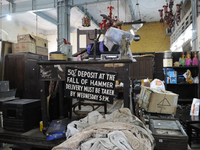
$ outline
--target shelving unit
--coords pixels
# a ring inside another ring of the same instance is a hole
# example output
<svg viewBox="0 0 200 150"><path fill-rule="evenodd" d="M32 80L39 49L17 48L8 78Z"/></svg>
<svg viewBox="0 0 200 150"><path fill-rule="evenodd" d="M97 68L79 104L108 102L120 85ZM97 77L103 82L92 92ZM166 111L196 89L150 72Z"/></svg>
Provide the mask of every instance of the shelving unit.
<svg viewBox="0 0 200 150"><path fill-rule="evenodd" d="M177 82L177 84L170 84L165 83L165 86L166 90L171 91L177 94L179 94L178 104L185 103L192 103L192 99L195 98L199 98L199 83L194 83L190 84L186 82L180 82L182 83ZM173 68L176 72L177 70L177 75L183 75L187 70L188 69L190 70L193 78L197 76L199 76L199 66L181 66L179 67L164 67L167 68ZM172 52L173 62L178 61L178 58L181 57L181 52L174 52L173 54ZM165 76L165 80L166 82L166 78Z"/></svg>

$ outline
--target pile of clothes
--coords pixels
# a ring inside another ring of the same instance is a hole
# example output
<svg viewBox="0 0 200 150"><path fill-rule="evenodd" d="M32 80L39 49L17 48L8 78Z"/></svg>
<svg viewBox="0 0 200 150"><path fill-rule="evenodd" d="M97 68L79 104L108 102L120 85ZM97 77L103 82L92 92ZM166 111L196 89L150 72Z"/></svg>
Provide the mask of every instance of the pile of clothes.
<svg viewBox="0 0 200 150"><path fill-rule="evenodd" d="M155 141L150 131L138 118L131 114L131 111L127 108L121 108L110 114L102 116L98 111L94 111L90 113L84 118L77 121L74 121L68 124L66 134L67 140L52 149L55 150L153 150L155 146Z"/></svg>

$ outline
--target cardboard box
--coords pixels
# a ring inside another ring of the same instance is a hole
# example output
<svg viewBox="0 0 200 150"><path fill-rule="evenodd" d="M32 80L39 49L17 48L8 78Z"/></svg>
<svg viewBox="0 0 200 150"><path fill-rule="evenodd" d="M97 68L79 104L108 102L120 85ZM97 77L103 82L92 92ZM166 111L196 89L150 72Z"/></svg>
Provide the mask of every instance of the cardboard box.
<svg viewBox="0 0 200 150"><path fill-rule="evenodd" d="M48 48L48 40L38 37L36 37L36 46L46 48Z"/></svg>
<svg viewBox="0 0 200 150"><path fill-rule="evenodd" d="M163 67L172 67L173 66L173 62L172 59L163 59Z"/></svg>
<svg viewBox="0 0 200 150"><path fill-rule="evenodd" d="M12 53L29 52L34 53L36 52L35 48L35 44L33 43L18 43L16 44L12 44Z"/></svg>
<svg viewBox="0 0 200 150"><path fill-rule="evenodd" d="M167 71L167 75L170 77L177 77L177 71Z"/></svg>
<svg viewBox="0 0 200 150"><path fill-rule="evenodd" d="M35 37L29 34L24 34L26 35L18 35L17 37L18 43L35 43Z"/></svg>
<svg viewBox="0 0 200 150"><path fill-rule="evenodd" d="M170 83L173 84L177 84L177 77L171 77Z"/></svg>
<svg viewBox="0 0 200 150"><path fill-rule="evenodd" d="M36 49L36 53L41 55L45 55L48 56L48 48L40 47L37 46Z"/></svg>
<svg viewBox="0 0 200 150"><path fill-rule="evenodd" d="M156 113L171 114L176 114L177 103L178 99L178 94L173 93L169 91L165 91L157 89L146 87L142 86L141 89L139 100L138 102L140 106L146 110L148 112Z"/></svg>

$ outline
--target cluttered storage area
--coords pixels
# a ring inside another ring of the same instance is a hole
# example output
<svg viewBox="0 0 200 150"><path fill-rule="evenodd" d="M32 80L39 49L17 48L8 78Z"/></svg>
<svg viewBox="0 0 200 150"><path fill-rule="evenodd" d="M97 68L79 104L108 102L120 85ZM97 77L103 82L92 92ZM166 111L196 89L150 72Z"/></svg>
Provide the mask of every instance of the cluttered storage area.
<svg viewBox="0 0 200 150"><path fill-rule="evenodd" d="M40 1L3 0L1 4L0 47L0 150L155 150L193 150L200 149L199 135L200 125L199 109L200 105L199 80L199 62L200 58L199 47L200 41L198 35L200 35L199 20L199 5L197 1L183 0L142 1L138 0L116 0L108 1L86 0L82 1L76 0L46 0Z"/></svg>

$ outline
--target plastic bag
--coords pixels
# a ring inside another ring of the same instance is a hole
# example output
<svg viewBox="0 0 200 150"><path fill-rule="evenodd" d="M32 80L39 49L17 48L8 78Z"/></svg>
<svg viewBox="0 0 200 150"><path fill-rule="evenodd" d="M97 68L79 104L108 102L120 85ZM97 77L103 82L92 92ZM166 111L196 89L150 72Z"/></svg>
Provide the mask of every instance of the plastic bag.
<svg viewBox="0 0 200 150"><path fill-rule="evenodd" d="M158 79L154 79L150 84L150 88L160 89L165 91L165 89L164 82Z"/></svg>
<svg viewBox="0 0 200 150"><path fill-rule="evenodd" d="M113 27L110 27L106 32L105 37L108 37L115 41L115 43L120 44L121 38L122 40L122 35L125 34L126 35L126 39L127 37L130 43L131 43L134 37L133 34L130 33Z"/></svg>
<svg viewBox="0 0 200 150"><path fill-rule="evenodd" d="M123 33L124 34L126 35L126 39L128 39L130 43L133 41L134 36L130 33L113 27L110 27L106 32L106 33L104 37L104 43L109 50L110 52L111 50L111 46L112 48L113 44L115 44L119 45L122 38ZM132 62L136 62L135 58L134 60L132 54L132 53L130 49L130 46L127 51L127 55L130 60L132 60ZM120 53L121 55L121 48L119 48Z"/></svg>
<svg viewBox="0 0 200 150"><path fill-rule="evenodd" d="M200 99L194 98L193 97L193 101L191 106L190 115L193 116L199 116L199 111Z"/></svg>
<svg viewBox="0 0 200 150"><path fill-rule="evenodd" d="M104 40L104 44L108 49L108 51L112 51L112 50L115 44L116 46L117 44L117 43L109 37L106 37L105 35Z"/></svg>
<svg viewBox="0 0 200 150"><path fill-rule="evenodd" d="M199 83L199 77L197 76L193 78L193 83Z"/></svg>

